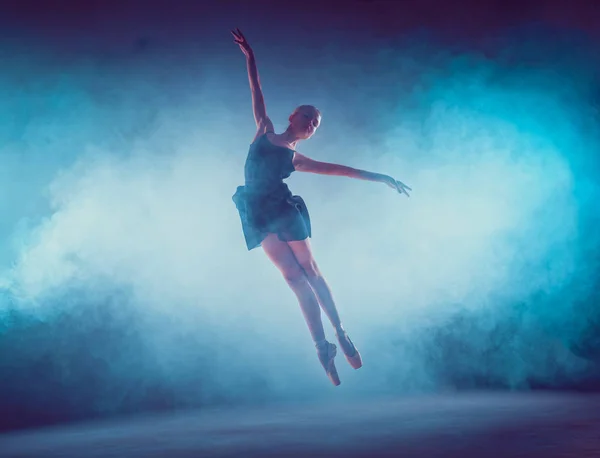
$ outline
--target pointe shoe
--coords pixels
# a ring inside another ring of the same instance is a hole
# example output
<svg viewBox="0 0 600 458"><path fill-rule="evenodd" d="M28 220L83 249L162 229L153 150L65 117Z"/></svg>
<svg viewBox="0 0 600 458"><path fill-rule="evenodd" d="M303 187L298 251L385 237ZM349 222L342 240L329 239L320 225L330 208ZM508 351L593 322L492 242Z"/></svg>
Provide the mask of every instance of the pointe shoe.
<svg viewBox="0 0 600 458"><path fill-rule="evenodd" d="M336 332L336 336L338 340L346 358L350 365L355 369L359 369L362 365L362 360L361 356L359 352L349 337L345 330Z"/></svg>
<svg viewBox="0 0 600 458"><path fill-rule="evenodd" d="M337 349L336 345L329 342L325 342L327 343L321 347L317 347L317 351L319 359L326 372L326 373L330 380L335 386L339 386L341 382L336 368L335 366L334 359L337 353Z"/></svg>

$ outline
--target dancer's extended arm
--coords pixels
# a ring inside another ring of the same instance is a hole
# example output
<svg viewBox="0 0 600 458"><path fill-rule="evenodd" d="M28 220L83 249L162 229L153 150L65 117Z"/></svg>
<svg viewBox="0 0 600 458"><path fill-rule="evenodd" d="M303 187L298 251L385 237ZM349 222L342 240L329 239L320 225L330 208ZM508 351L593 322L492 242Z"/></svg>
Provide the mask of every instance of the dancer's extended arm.
<svg viewBox="0 0 600 458"><path fill-rule="evenodd" d="M413 191L410 187L388 175L368 171L354 168L338 164L318 161L309 158L295 151L293 160L293 164L296 171L336 176L343 176L351 178L384 183L396 190L409 196L408 191Z"/></svg>

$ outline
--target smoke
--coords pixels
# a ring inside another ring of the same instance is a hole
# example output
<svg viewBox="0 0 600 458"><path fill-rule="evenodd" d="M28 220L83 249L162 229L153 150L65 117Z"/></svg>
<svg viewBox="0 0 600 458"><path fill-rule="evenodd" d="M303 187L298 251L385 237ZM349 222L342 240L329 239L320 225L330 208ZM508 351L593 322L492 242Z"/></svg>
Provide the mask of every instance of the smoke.
<svg viewBox="0 0 600 458"><path fill-rule="evenodd" d="M201 68L185 53L175 57L155 51L125 59L79 59L57 69L51 56L38 56L10 67L0 81L0 93L11 95L2 108L4 156L2 171L12 199L2 198L6 246L2 247L4 297L2 343L15 356L4 356L6 367L20 360L20 368L2 388L11 393L38 366L49 385L21 385L20 392L38 400L54 383L79 415L164 407L372 395L465 386L527 387L531 380L552 381L559 373L578 374L587 364L567 350L568 341L577 340L591 312L577 307L594 286L589 260L598 249L598 238L586 238L584 226L598 192L592 156L599 143L591 104L594 71L584 50L569 54L533 43L521 53L507 40L493 59L474 52L454 53L433 42L426 50L408 41L400 46L373 50L357 60L329 46L304 58L321 66L298 66L291 81L284 66L302 54L259 59L268 110L279 132L295 105L313 103L323 112L322 125L315 138L298 149L313 158L390 174L414 188L409 200L381 184L297 173L289 179L290 188L306 200L313 221L313 252L332 289L346 327L363 355L365 367L353 372L338 358L343 387L331 392L293 294L260 249L247 252L231 195L242 181L244 158L254 133L243 58L233 50L225 73L209 55Z"/></svg>

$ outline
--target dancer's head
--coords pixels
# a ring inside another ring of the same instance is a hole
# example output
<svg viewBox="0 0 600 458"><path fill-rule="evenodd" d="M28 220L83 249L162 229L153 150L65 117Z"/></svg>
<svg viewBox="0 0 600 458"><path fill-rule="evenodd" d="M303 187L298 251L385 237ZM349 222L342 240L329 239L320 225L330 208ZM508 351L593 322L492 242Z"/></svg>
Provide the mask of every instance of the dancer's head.
<svg viewBox="0 0 600 458"><path fill-rule="evenodd" d="M311 105L301 105L295 109L293 113L290 115L289 120L290 124L288 128L290 130L300 139L308 139L313 135L319 126L321 121L321 113L317 108Z"/></svg>

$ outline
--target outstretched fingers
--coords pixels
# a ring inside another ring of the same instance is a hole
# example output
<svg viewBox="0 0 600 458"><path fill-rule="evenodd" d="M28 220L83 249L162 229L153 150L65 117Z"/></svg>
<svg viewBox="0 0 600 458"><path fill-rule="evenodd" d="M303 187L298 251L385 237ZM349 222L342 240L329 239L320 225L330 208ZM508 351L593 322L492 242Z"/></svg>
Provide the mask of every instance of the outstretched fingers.
<svg viewBox="0 0 600 458"><path fill-rule="evenodd" d="M231 32L234 37L234 41L239 44L245 43L247 41L246 40L239 28L234 29L236 30L231 30Z"/></svg>
<svg viewBox="0 0 600 458"><path fill-rule="evenodd" d="M246 41L246 38L245 37L239 28L236 28L236 32L239 37L243 40Z"/></svg>
<svg viewBox="0 0 600 458"><path fill-rule="evenodd" d="M396 187L399 193L403 193L410 197L408 191L412 191L412 189L408 186L401 182L397 180L396 181Z"/></svg>

